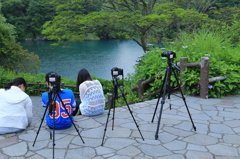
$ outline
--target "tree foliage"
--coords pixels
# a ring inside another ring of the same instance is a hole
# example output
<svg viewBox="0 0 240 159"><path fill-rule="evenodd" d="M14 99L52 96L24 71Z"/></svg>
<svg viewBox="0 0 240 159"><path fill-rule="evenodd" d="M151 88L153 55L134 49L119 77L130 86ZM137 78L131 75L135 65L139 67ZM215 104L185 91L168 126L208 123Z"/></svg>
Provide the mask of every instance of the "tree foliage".
<svg viewBox="0 0 240 159"><path fill-rule="evenodd" d="M207 19L195 14L192 12L202 13L210 15L210 18L223 21L227 20L230 22L235 9L239 7L239 3L238 0L67 0L69 1L61 0L2 0L3 6L2 11L3 15L7 18L7 22L14 25L19 39L23 39L29 37L34 38L41 33L43 24L46 22L44 32L46 35L46 39L57 40L75 40L96 39L125 38L130 38L136 41L145 50L147 50L146 44L157 42L161 44L162 40L171 39L177 36L181 30L190 31L194 28L200 27L199 24L206 23ZM190 15L189 16L182 16L183 14ZM184 12L180 14L180 16L178 12ZM136 25L132 24L136 21ZM64 38L60 37L64 34Z"/></svg>
<svg viewBox="0 0 240 159"><path fill-rule="evenodd" d="M170 0L170 1L175 3L176 4L180 7L188 10L191 9L193 9L199 12L200 13L206 13L212 6L213 5L218 1L216 0ZM166 2L169 2L169 0L166 0Z"/></svg>
<svg viewBox="0 0 240 159"><path fill-rule="evenodd" d="M13 70L17 72L26 72L37 73L37 71L39 67L40 61L38 56L28 52L27 50L23 50L21 46L15 42L14 29L14 28L11 24L7 23L4 17L0 15L0 62L0 66L5 67L3 68Z"/></svg>
<svg viewBox="0 0 240 159"><path fill-rule="evenodd" d="M47 5L41 0L2 0L2 7L1 12L7 20L7 22L15 26L16 34L18 35L16 39L34 38L35 39L37 35L40 35L42 30L42 26L46 21L51 20L55 13L52 6L48 5Z"/></svg>
<svg viewBox="0 0 240 159"><path fill-rule="evenodd" d="M45 0L47 4L54 6L56 11L58 15L61 14L61 15L70 14L76 15L77 14L86 14L97 11L100 11L101 7L102 4L100 0L67 0L69 1L63 0Z"/></svg>
<svg viewBox="0 0 240 159"><path fill-rule="evenodd" d="M152 42L157 41L160 43L165 38L173 38L177 32L183 29L189 31L207 21L208 17L193 10L186 10L173 3L156 3L156 0L144 0L140 1L130 0L109 0L104 3L100 12L93 12L86 14L75 12L72 13L73 9L72 8L65 12L59 12L57 16L51 21L45 22L44 27L43 34L45 34L45 38L51 40L60 40L58 41L68 40L72 41L77 40L85 40L85 39L89 33L102 38L123 38L132 39L143 48L144 52L148 50L147 45ZM56 8L69 8L69 2L63 4L57 5ZM78 5L78 10L82 10L82 7ZM74 6L74 10L76 10L76 6ZM59 7L63 5L66 7Z"/></svg>
<svg viewBox="0 0 240 159"><path fill-rule="evenodd" d="M219 0L213 5L219 8L230 7L236 8L240 3L240 1L238 0Z"/></svg>

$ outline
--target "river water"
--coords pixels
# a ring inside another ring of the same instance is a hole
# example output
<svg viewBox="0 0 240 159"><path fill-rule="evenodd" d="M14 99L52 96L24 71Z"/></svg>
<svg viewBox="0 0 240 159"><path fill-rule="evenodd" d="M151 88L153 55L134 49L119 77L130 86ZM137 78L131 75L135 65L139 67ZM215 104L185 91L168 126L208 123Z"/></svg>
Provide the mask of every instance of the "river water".
<svg viewBox="0 0 240 159"><path fill-rule="evenodd" d="M126 77L128 73L134 73L134 66L138 57L144 54L144 52L140 46L136 44L133 40L98 40L100 41L95 41L73 42L69 43L65 46L52 46L53 41L26 41L20 42L23 48L35 53L40 57L41 63L41 67L37 73L47 73L53 71L67 78L71 79L76 80L79 69L86 68L90 73L90 74L99 78L108 79L108 80L112 79L111 73L111 69L114 67L122 68L124 71L124 76Z"/></svg>

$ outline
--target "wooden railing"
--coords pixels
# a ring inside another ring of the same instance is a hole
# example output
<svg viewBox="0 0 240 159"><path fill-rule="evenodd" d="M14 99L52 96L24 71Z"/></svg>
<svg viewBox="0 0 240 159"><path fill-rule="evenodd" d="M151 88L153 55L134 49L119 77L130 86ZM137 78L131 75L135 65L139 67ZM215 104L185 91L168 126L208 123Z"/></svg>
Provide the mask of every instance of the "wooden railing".
<svg viewBox="0 0 240 159"><path fill-rule="evenodd" d="M185 71L186 67L199 67L200 69L200 81L198 82L200 90L200 98L207 99L208 97L208 87L209 83L216 82L214 81L221 80L225 80L226 78L225 76L221 76L217 77L209 78L209 58L207 57L203 57L201 58L201 62L197 63L187 63L188 59L187 57L184 57L180 59L180 65L181 79L183 76L182 72ZM182 90L183 88L183 91L187 88L183 85Z"/></svg>
<svg viewBox="0 0 240 159"><path fill-rule="evenodd" d="M47 91L47 87L46 83L40 83L39 81L35 83L27 83L28 86L35 85L33 86L37 86L37 88L35 89L30 90L33 91L35 92L36 90L37 93L33 95L40 95L42 93ZM62 88L67 88L71 89L72 88L76 88L76 86L70 85L65 85L65 84L63 81L60 86ZM79 92L74 92L73 91L74 95L79 95ZM2 84L7 84L7 82L2 82Z"/></svg>
<svg viewBox="0 0 240 159"><path fill-rule="evenodd" d="M199 67L200 69L200 81L198 82L200 90L200 98L207 99L208 97L208 87L209 83L216 82L214 81L221 80L225 80L226 78L225 76L221 76L217 77L209 78L209 58L207 57L203 57L201 58L201 62L197 63L187 63L188 59L187 57L184 57L180 59L180 63L177 65L180 65L180 81L183 77L183 71L185 71L186 67ZM144 81L141 79L138 80L138 82L137 86L134 87L130 90L133 91L138 91L138 98L141 99L148 98L146 97L158 95L160 91L160 89L156 90L156 91L151 93L147 95L144 95L145 89L144 90L145 85L146 85L152 82L157 78L158 78L164 74L162 73L166 70L163 70L162 72L158 74L151 78ZM34 85L38 87L32 91L37 91L37 95L40 95L41 93L46 91L47 89L46 83L43 83L37 82L35 83L26 83L29 85ZM63 81L61 84L61 88L65 88L66 87L70 89L72 88L76 88L76 86L70 85L65 85ZM111 98L111 94L108 94L108 103ZM186 89L185 86L182 86L182 90L184 91ZM74 95L79 95L79 92L74 92ZM6 84L6 82L1 82L4 84Z"/></svg>
<svg viewBox="0 0 240 159"><path fill-rule="evenodd" d="M201 62L197 63L187 63L188 58L186 57L184 57L180 59L180 64L179 62L180 68L180 82L182 83L181 79L183 78L183 72L185 71L186 67L199 67L200 69L200 80L198 83L200 87L200 98L207 99L208 97L208 87L209 83L216 82L214 81L221 80L225 80L226 78L225 76L221 76L217 77L209 78L209 58L207 57L203 57L201 58ZM157 95L160 91L160 89L156 90L156 91L151 93L147 95L144 95L145 89L144 91L144 86L152 82L158 77L164 74L161 73L156 75L155 76L154 78L148 79L144 81L140 79L138 81L138 85L131 89L133 91L138 91L138 98L141 99L148 98L146 97ZM185 86L181 86L182 90L184 91L186 88Z"/></svg>

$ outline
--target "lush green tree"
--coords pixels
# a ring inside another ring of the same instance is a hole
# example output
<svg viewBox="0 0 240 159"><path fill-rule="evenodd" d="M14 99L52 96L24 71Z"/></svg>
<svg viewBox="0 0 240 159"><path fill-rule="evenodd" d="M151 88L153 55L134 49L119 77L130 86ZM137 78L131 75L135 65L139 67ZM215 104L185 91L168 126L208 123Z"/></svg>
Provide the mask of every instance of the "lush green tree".
<svg viewBox="0 0 240 159"><path fill-rule="evenodd" d="M46 21L51 20L55 13L52 6L46 4L41 0L2 0L2 7L1 12L7 20L7 22L15 26L16 29L15 29L18 36L17 38L19 39L32 38L36 38L37 35L41 34L42 26Z"/></svg>
<svg viewBox="0 0 240 159"><path fill-rule="evenodd" d="M218 30L222 30L223 34L227 34L228 35L227 38L231 40L232 44L235 44L240 41L239 38L240 28L239 30L240 14L240 4L238 8L236 4L235 7L228 7L233 5L235 2L234 0L226 1L222 0L214 5L216 7L212 7L207 13L211 19L214 19L214 22L211 29L213 31ZM222 5L224 4L225 6ZM219 7L222 6L224 7Z"/></svg>
<svg viewBox="0 0 240 159"><path fill-rule="evenodd" d="M15 42L14 30L14 26L8 23L6 23L6 21L4 17L0 15L0 62L0 66L5 67L3 68L13 70L16 72L24 72L37 73L40 63L39 57L38 56L28 52L27 50L23 50L21 46Z"/></svg>
<svg viewBox="0 0 240 159"><path fill-rule="evenodd" d="M30 35L30 37L36 38L37 36L41 34L42 29L42 25L47 21L52 20L55 15L55 11L53 7L50 5L46 4L41 0L31 0L27 8L27 13L26 11L27 17L28 25L25 32L28 32Z"/></svg>
<svg viewBox="0 0 240 159"><path fill-rule="evenodd" d="M103 4L102 12L92 12L86 15L74 13L75 14L59 14L51 21L45 22L43 33L47 39L63 41L64 40L85 40L89 32L97 36L102 35L106 38L110 37L119 38L125 38L132 39L142 47L144 51L148 51L147 45L152 42L156 41L161 41L164 37L171 38L175 35L173 33L179 32L182 29L190 30L193 28L197 27L207 20L207 16L192 10L185 10L172 3L164 3L162 4L156 3L156 0L145 1L145 0L140 1L130 0L110 0Z"/></svg>
<svg viewBox="0 0 240 159"><path fill-rule="evenodd" d="M240 36L240 20L239 13L237 16L236 14L231 22L231 25L229 25L226 21L226 24L221 26L222 31L223 29L222 34L227 35L226 38L230 40L234 47L238 45L239 45L240 39L239 34Z"/></svg>
<svg viewBox="0 0 240 159"><path fill-rule="evenodd" d="M7 18L7 22L15 26L16 34L17 32L19 38L24 37L24 36L27 26L26 9L29 2L29 0L22 1L18 0L2 0L2 7L1 11L4 16L5 17Z"/></svg>
<svg viewBox="0 0 240 159"><path fill-rule="evenodd" d="M69 1L63 0L44 0L45 2L46 3L55 7L57 14L62 14L60 15L68 14L72 14L74 15L79 14L86 14L97 11L100 11L102 4L101 0L67 0Z"/></svg>
<svg viewBox="0 0 240 159"><path fill-rule="evenodd" d="M239 8L235 7L236 8L232 7L224 7L222 8L214 8L210 10L209 9L208 15L213 19L221 21L228 24L228 25L232 25L233 20L237 18L238 19L240 19L240 6Z"/></svg>
<svg viewBox="0 0 240 159"><path fill-rule="evenodd" d="M192 9L196 10L200 13L205 13L218 1L216 0L170 0L170 2L174 2L176 4L180 7L186 9ZM169 0L164 0L167 2L169 2Z"/></svg>
<svg viewBox="0 0 240 159"><path fill-rule="evenodd" d="M234 7L234 8L238 6L239 8L238 4L239 6L240 2L239 0L218 0L214 6L221 8L224 7Z"/></svg>

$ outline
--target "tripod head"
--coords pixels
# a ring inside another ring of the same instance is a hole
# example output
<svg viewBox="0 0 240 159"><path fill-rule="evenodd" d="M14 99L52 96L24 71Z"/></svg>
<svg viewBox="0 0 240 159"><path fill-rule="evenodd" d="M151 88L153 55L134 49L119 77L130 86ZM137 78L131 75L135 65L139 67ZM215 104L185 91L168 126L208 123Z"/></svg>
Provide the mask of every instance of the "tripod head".
<svg viewBox="0 0 240 159"><path fill-rule="evenodd" d="M118 81L116 80L120 79L118 77L120 74L122 77L122 81L124 79L123 74L123 69L116 67L115 67L111 69L111 71L113 82L114 85L118 85Z"/></svg>
<svg viewBox="0 0 240 159"><path fill-rule="evenodd" d="M168 65L169 67L174 69L178 71L180 71L180 69L177 65L173 65L173 62L176 57L176 53L172 51L167 51L169 52L162 52L162 57L167 57L168 59Z"/></svg>
<svg viewBox="0 0 240 159"><path fill-rule="evenodd" d="M55 111L56 103L57 94L59 93L61 89L60 88L61 76L54 72L50 72L45 76L47 84L49 88L48 93L48 101L49 113L51 116L54 111Z"/></svg>
<svg viewBox="0 0 240 159"><path fill-rule="evenodd" d="M175 64L176 65L172 65L172 68L178 71L180 71L180 68Z"/></svg>
<svg viewBox="0 0 240 159"><path fill-rule="evenodd" d="M162 57L167 57L168 59L168 66L170 66L171 67L174 60L175 57L176 59L176 53L172 51L168 51L166 52L162 52Z"/></svg>
<svg viewBox="0 0 240 159"><path fill-rule="evenodd" d="M117 78L117 76L122 75L123 77L123 69L116 67L115 67L111 69L111 72L112 78Z"/></svg>
<svg viewBox="0 0 240 159"><path fill-rule="evenodd" d="M111 69L111 71L113 82L113 91L115 95L116 100L118 97L118 90L117 89L119 85L118 80L119 79L118 76L121 75L122 77L122 81L124 77L123 76L123 69L116 67L115 67Z"/></svg>

